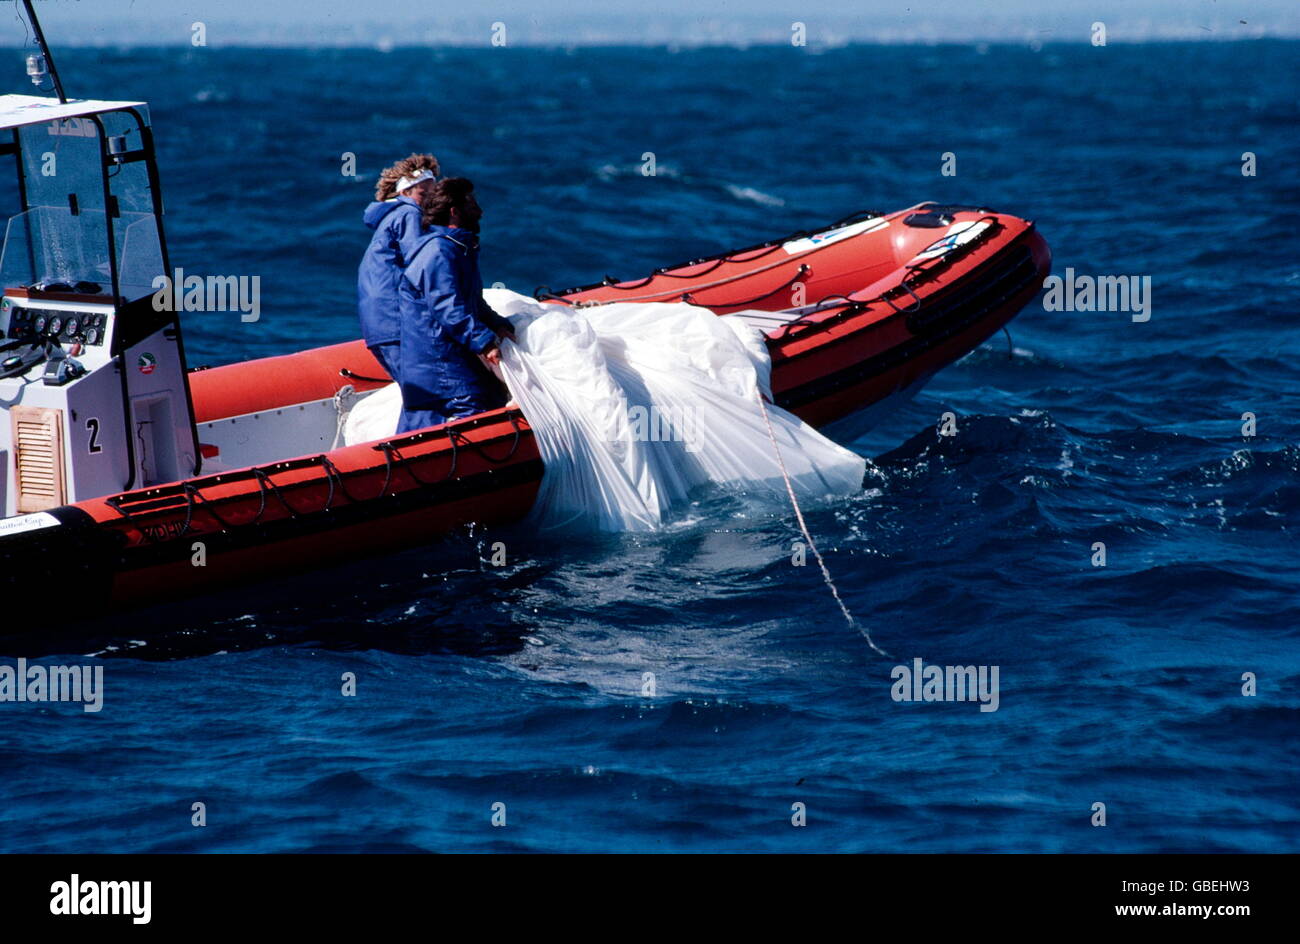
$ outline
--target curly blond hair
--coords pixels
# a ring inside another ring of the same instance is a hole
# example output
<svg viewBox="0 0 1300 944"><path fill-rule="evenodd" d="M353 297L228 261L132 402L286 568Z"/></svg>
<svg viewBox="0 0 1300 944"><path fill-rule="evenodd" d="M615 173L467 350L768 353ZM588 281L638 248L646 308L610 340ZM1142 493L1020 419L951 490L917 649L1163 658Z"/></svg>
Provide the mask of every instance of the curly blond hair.
<svg viewBox="0 0 1300 944"><path fill-rule="evenodd" d="M376 184L375 198L378 202L392 199L397 195L396 188L398 181L403 177L409 176L426 169L437 175L439 171L439 162L433 154L412 154L382 171Z"/></svg>

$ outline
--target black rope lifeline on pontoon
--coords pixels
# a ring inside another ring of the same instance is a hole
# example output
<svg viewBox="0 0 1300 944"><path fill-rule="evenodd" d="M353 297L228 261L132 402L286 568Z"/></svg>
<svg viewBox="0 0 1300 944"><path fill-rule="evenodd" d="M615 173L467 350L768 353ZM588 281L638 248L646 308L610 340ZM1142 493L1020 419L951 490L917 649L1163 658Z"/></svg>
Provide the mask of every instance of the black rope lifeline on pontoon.
<svg viewBox="0 0 1300 944"><path fill-rule="evenodd" d="M539 287L534 293L534 298L539 301L563 301L565 296L602 287L611 287L621 290L633 290L643 287L658 276L677 278L694 278L713 271L726 262L748 262L762 257L790 241L832 231L864 220L882 218L885 214L870 210L860 210L849 214L823 228L814 230L799 230L780 237L749 246L728 250L714 256L708 256L682 263L664 266L654 269L649 276L636 283L617 284L608 274L603 281L565 289L559 292L551 292L547 287ZM678 270L708 263L715 262L714 266L708 270L681 275L674 274ZM759 253L744 259L735 258L746 253Z"/></svg>
<svg viewBox="0 0 1300 944"><path fill-rule="evenodd" d="M339 369L339 374L345 378L359 381L367 383L374 383L387 384L393 382L391 378L384 379L365 376L359 374L346 367Z"/></svg>
<svg viewBox="0 0 1300 944"><path fill-rule="evenodd" d="M682 301L697 307L705 307L712 309L734 307L744 307L769 298L788 289L812 270L807 264L801 264L795 274L783 284L768 292L752 298L723 304L712 303L706 306L695 301L691 292L684 292L681 297Z"/></svg>

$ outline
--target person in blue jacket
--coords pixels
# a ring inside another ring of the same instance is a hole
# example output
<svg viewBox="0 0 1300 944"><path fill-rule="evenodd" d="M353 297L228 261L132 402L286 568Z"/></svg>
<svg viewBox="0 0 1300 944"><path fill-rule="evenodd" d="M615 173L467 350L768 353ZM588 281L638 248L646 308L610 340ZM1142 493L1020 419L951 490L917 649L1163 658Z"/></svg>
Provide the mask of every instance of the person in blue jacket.
<svg viewBox="0 0 1300 944"><path fill-rule="evenodd" d="M508 321L491 309L482 298L482 283L478 265L478 229L482 212L473 193L473 183L466 178L445 178L436 184L425 205L426 234L410 254L400 282L401 316L398 371L404 408L397 432L408 432L505 405L504 389L479 358L496 365L500 359L499 339L513 336Z"/></svg>
<svg viewBox="0 0 1300 944"><path fill-rule="evenodd" d="M397 349L400 339L399 286L402 268L424 234L422 218L423 204L436 181L439 161L432 154L413 154L382 172L376 188L376 198L363 213L364 224L374 231L358 270L358 313L364 342L392 379L398 380L399 360Z"/></svg>

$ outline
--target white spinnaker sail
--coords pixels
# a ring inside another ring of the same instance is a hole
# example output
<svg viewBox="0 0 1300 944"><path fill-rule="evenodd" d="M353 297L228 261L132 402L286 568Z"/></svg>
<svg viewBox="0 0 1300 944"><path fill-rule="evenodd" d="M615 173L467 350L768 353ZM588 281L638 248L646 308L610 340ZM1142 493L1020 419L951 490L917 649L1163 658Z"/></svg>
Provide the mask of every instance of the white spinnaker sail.
<svg viewBox="0 0 1300 944"><path fill-rule="evenodd" d="M721 317L687 304L617 303L581 308L544 303L504 290L486 290L486 301L513 324L517 338L502 345L501 374L535 434L546 471L533 515L542 527L574 525L608 531L643 531L658 528L670 510L685 503L695 488L711 484L785 502L785 485L755 394L756 388L770 397L770 360L761 332L736 316ZM795 493L806 500L860 491L865 462L777 406L767 408ZM395 386L370 396L354 409L344 432L348 444L393 435L401 405Z"/></svg>

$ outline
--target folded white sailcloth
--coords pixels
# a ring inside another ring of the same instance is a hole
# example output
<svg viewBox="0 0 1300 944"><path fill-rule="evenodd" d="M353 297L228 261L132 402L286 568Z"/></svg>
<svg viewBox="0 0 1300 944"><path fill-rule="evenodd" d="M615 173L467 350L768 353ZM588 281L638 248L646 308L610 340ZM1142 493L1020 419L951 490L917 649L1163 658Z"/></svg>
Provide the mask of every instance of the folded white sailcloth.
<svg viewBox="0 0 1300 944"><path fill-rule="evenodd" d="M513 324L517 338L502 345L501 374L534 432L546 470L533 514L542 528L574 525L608 531L641 531L659 528L669 510L686 502L693 489L711 484L785 501L785 484L755 393L757 389L770 399L770 358L761 332L737 316L720 316L687 304L616 303L580 309L537 301L507 290L486 290L484 299ZM770 402L766 407L795 494L804 499L853 494L861 489L865 461ZM347 445L392 436L402 407L396 384L365 397L350 413L343 432Z"/></svg>

